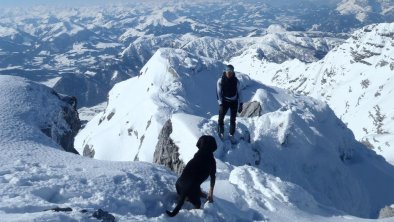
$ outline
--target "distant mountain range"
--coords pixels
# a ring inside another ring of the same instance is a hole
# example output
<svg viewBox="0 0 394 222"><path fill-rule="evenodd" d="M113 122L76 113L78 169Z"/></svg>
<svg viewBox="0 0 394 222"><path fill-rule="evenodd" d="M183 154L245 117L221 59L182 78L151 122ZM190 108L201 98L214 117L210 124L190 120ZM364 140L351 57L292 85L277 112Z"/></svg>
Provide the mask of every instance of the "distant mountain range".
<svg viewBox="0 0 394 222"><path fill-rule="evenodd" d="M69 8L52 7L14 8L0 8L0 74L19 75L48 85L60 92L74 95L78 98L80 106L92 106L105 101L107 93L115 83L139 74L141 68L159 47L181 48L200 55L225 60L241 53L257 44L262 44L272 52L264 54L270 61L281 62L295 58L308 63L322 58L328 51L348 37L349 32L372 22L393 21L393 12L389 9L390 1L375 2L364 19L360 21L350 8L356 8L357 2L341 7L342 11L337 11L337 5L341 2L319 2L305 1L296 4L288 1L263 1L211 2L199 1L192 3L183 1L166 3L165 1L158 3L115 5L106 7L92 6ZM385 5L385 11L379 10L378 5ZM255 39L238 39L247 36ZM279 35L272 33L282 31Z"/></svg>

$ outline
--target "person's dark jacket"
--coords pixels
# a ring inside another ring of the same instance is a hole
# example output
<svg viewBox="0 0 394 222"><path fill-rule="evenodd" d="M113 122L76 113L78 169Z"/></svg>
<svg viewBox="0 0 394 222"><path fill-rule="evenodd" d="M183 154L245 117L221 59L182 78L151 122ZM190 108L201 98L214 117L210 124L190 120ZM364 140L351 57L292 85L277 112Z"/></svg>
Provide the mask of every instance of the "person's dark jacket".
<svg viewBox="0 0 394 222"><path fill-rule="evenodd" d="M217 99L220 106L224 101L243 103L243 97L241 88L240 83L238 79L235 75L235 73L233 77L229 78L225 77L225 73L223 73L221 77L218 79L217 84Z"/></svg>
<svg viewBox="0 0 394 222"><path fill-rule="evenodd" d="M213 153L217 148L215 137L205 135L200 137L196 145L199 149L192 159L188 162L183 171L181 175L178 179L176 183L176 187L179 197L176 208L171 212L167 211L168 216L175 216L179 211L184 203L186 196L194 204L200 204L200 197L201 191L200 186L210 175L210 184L213 188L215 184L216 175L216 164Z"/></svg>

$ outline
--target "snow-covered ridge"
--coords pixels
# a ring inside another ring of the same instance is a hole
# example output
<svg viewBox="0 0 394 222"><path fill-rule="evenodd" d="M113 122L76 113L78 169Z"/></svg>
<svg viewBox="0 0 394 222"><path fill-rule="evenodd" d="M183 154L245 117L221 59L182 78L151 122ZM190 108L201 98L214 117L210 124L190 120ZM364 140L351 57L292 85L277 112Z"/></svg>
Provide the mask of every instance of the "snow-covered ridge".
<svg viewBox="0 0 394 222"><path fill-rule="evenodd" d="M386 193L394 182L394 178L390 177L393 167L354 139L352 132L336 117L334 113L325 103L281 89L264 85L237 71L247 100L261 103L262 116L250 118L238 118L237 137L240 143L233 145L228 141L221 142L217 137L219 148L214 154L218 161L229 164L219 167L219 171L238 166L251 165L258 175L268 174L301 187L313 199L319 204L311 206L316 214L327 211L317 205L335 208L347 214L363 217L376 217L379 209L394 200L394 197ZM171 119L173 131L170 137L179 148L179 156L184 163L191 159L196 149L195 142L201 134L216 135L217 107L215 92L215 83L220 74L222 65L214 60L208 60L202 57L197 57L182 50L165 48L158 50L141 71L140 76L117 84L110 93L108 107L90 122L86 126L77 137L75 144L79 151L94 158L116 160L133 160L152 161L159 134L166 120ZM257 195L261 196L249 201L246 206L265 215L277 211L276 200L282 203L290 200L277 196L269 198L275 200L258 204L260 199L264 199L266 194L260 190ZM238 183L234 176L224 173L220 177L223 182L232 181L245 191L248 184ZM250 180L247 174L254 179L255 173L249 172L240 178ZM375 184L368 183L370 175L375 175ZM132 100L130 95L139 95ZM302 206L295 204L297 208Z"/></svg>
<svg viewBox="0 0 394 222"><path fill-rule="evenodd" d="M167 119L175 112L183 112L205 116L209 116L216 105L216 100L207 100L203 95L207 92L215 92L216 80L221 71L220 65L217 61L206 58L200 58L190 54L183 50L166 48L158 50L145 66L141 70L140 75L115 85L109 94L109 102L104 112L95 117L76 138L76 146L80 153L89 148L95 150L95 157L100 159L121 160L138 160L151 162L159 131ZM114 152L107 149L109 146L120 152ZM102 135L97 134L96 128L101 129Z"/></svg>
<svg viewBox="0 0 394 222"><path fill-rule="evenodd" d="M344 43L327 54L323 60L308 65L298 61L285 62L281 65L272 64L256 59L253 54L247 54L231 60L232 64L238 64L239 69L268 84L272 84L300 92L327 101L336 113L353 131L357 139L362 141L377 152L384 155L389 161L393 163L394 155L391 148L394 143L392 139L394 126L392 112L394 108L391 101L394 69L394 53L393 49L394 41L394 23L384 23L376 25L367 26L357 31Z"/></svg>

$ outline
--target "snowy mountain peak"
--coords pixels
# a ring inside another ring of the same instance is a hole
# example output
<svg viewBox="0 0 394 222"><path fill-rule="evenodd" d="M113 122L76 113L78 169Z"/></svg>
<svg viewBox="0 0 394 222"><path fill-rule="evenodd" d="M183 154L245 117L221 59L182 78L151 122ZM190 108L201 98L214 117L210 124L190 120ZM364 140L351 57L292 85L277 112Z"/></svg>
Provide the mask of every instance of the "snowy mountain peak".
<svg viewBox="0 0 394 222"><path fill-rule="evenodd" d="M383 23L364 27L354 32L351 37L342 44L328 53L322 60L310 64L306 64L299 61L289 61L279 65L253 59L253 54L244 55L243 57L234 58L230 61L235 64L240 64L239 69L244 72L249 72L253 78L259 79L264 83L277 85L327 101L330 106L355 134L356 138L386 157L392 163L394 159L394 152L389 148L394 144L393 137L394 129L392 112L394 108L390 98L394 95L392 90L394 66L394 23Z"/></svg>
<svg viewBox="0 0 394 222"><path fill-rule="evenodd" d="M236 134L237 144L232 144L227 140L222 141L216 136L217 120L217 105L215 93L216 80L221 74L223 65L217 61L196 56L180 49L163 48L158 50L141 70L140 75L115 85L109 95L109 101L106 110L89 122L76 138L76 147L80 152L99 159L153 161L153 156L159 140L159 134L167 120L171 119L172 129L169 138L178 149L178 162L188 163L196 151L195 142L200 135L212 135L216 137L218 146L215 156L225 172L224 163L234 166L250 165L269 174L298 185L312 196L318 202L328 206L333 206L352 215L370 217L393 198L379 192L370 184L362 182L360 186L341 186L333 190L333 183L348 184L355 184L367 180L360 172L369 172L365 175L378 175L378 180L383 180L383 175L393 168L380 157L371 162L362 161L374 153L356 141L352 133L335 115L325 103L281 89L267 86L255 81L236 69L236 75L240 79L246 99L260 104L262 109L261 116L249 118L238 117ZM387 183L380 183L379 190L387 190ZM262 210L251 202L249 207L258 211ZM358 161L362 162L360 168L353 167ZM266 209L274 211L267 202ZM139 95L131 100L129 95ZM229 125L227 117L224 124ZM230 176L226 173L225 180Z"/></svg>
<svg viewBox="0 0 394 222"><path fill-rule="evenodd" d="M356 19L360 21L360 22L364 22L368 20L374 21L376 22L381 21L379 16L392 16L393 12L393 4L392 0L342 0L337 6L336 10L343 15L354 15Z"/></svg>
<svg viewBox="0 0 394 222"><path fill-rule="evenodd" d="M141 70L140 75L115 85L109 94L109 102L105 112L96 116L76 138L77 149L83 154L85 148L95 149L95 158L117 160L135 160L152 161L155 147L160 129L173 113L183 112L205 116L210 116L216 108L216 98L214 94L209 97L213 99L208 99L204 96L206 91L214 93L217 79L221 72L222 64L213 60L206 58L197 57L180 49L163 48L157 51ZM104 137L99 135L95 130L105 126ZM109 146L115 146L118 151L115 155L109 155L114 151L107 150ZM137 95L134 99L130 101L130 95ZM124 155L125 151L129 155Z"/></svg>
<svg viewBox="0 0 394 222"><path fill-rule="evenodd" d="M344 15L350 14L354 14L359 21L364 21L368 15L368 13L372 12L372 8L369 4L369 0L343 0L337 7L337 11L338 11L342 14L346 14Z"/></svg>

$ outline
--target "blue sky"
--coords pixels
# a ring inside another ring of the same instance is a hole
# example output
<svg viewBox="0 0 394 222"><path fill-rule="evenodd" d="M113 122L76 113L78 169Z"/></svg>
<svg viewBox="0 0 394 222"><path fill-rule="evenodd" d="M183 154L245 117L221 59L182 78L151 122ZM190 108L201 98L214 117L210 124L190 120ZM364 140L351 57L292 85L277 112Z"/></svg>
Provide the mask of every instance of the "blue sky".
<svg viewBox="0 0 394 222"><path fill-rule="evenodd" d="M70 6L93 5L91 6L106 4L110 4L122 2L140 2L142 3L147 1L145 0L0 0L0 8L3 7L17 6L28 7L42 5L51 5ZM337 3L341 0L305 0L310 2L327 4L332 3ZM277 0L273 2L276 4L293 4L302 0ZM243 0L251 2L255 1L259 2L262 1L266 1L270 2L272 0ZM152 2L165 2L169 0L149 0ZM212 2L219 2L225 0L212 0ZM205 0L208 1L210 0Z"/></svg>
<svg viewBox="0 0 394 222"><path fill-rule="evenodd" d="M28 7L42 5L52 5L71 6L90 5L96 5L108 3L125 2L130 2L132 1L118 0L0 0L0 7L20 6L24 7Z"/></svg>

